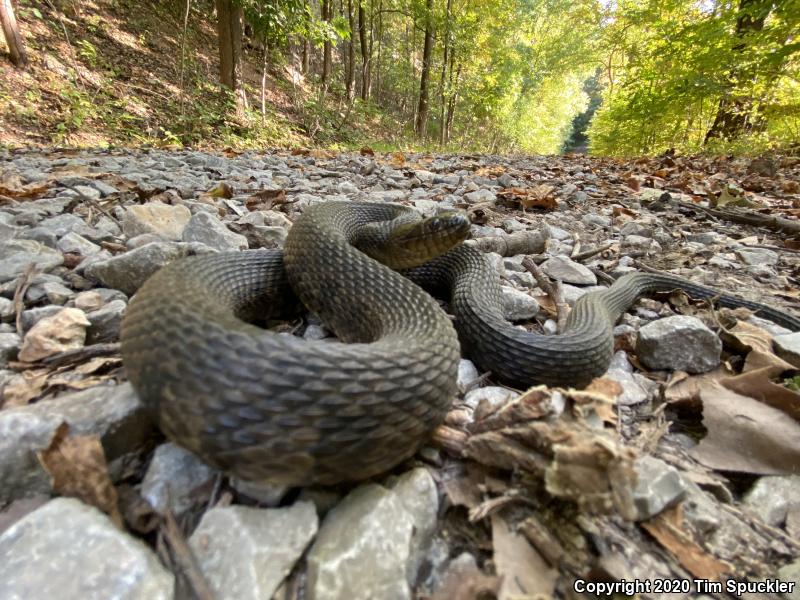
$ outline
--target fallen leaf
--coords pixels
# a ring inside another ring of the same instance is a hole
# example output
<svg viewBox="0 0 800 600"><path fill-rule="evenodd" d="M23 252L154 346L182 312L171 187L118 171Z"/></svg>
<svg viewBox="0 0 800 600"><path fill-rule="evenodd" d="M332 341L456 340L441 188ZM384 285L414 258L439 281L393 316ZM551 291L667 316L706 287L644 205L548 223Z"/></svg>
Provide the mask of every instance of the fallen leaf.
<svg viewBox="0 0 800 600"><path fill-rule="evenodd" d="M46 386L49 373L49 370L29 369L13 377L3 388L3 399L2 408L8 408L27 405L33 400L40 396Z"/></svg>
<svg viewBox="0 0 800 600"><path fill-rule="evenodd" d="M684 568L695 577L713 581L720 581L725 573L732 573L732 567L709 554L698 545L683 527L682 506L678 505L662 512L651 520L640 523L642 527L656 539L669 553L673 555Z"/></svg>
<svg viewBox="0 0 800 600"><path fill-rule="evenodd" d="M770 380L773 376L783 372L783 369L768 366L761 369L754 370L721 380L724 387L734 392L757 400L767 405L782 411L791 417L796 421L800 422L800 394Z"/></svg>
<svg viewBox="0 0 800 600"><path fill-rule="evenodd" d="M524 536L514 531L500 514L494 514L491 519L492 529L492 540L496 570L502 581L497 600L510 600L515 598L536 596L553 597L558 571L551 568L538 552L534 549Z"/></svg>
<svg viewBox="0 0 800 600"><path fill-rule="evenodd" d="M245 207L250 211L265 210L269 210L276 206L287 202L287 195L285 190L281 189L265 189L254 193L245 200Z"/></svg>
<svg viewBox="0 0 800 600"><path fill-rule="evenodd" d="M557 208L558 202L555 193L556 188L548 184L541 184L532 188L508 188L498 192L496 195L504 200L517 202L521 205L523 209L536 208L540 208L548 210L553 210Z"/></svg>
<svg viewBox="0 0 800 600"><path fill-rule="evenodd" d="M699 391L703 406L703 424L707 430L707 435L689 453L702 464L713 469L764 475L788 475L800 473L800 424L782 411L752 398L731 391L718 382L711 382Z"/></svg>
<svg viewBox="0 0 800 600"><path fill-rule="evenodd" d="M363 146L360 150L360 154L363 156L374 156L375 154L374 150L371 148L367 146Z"/></svg>
<svg viewBox="0 0 800 600"><path fill-rule="evenodd" d="M119 511L117 493L110 478L102 445L99 436L94 435L82 436L69 436L69 425L63 422L56 430L48 447L37 454L39 461L51 477L51 485L57 494L74 497L105 512L118 527L123 528L123 520Z"/></svg>
<svg viewBox="0 0 800 600"><path fill-rule="evenodd" d="M404 166L406 161L405 155L401 152L395 152L391 154L391 162L395 167L399 168Z"/></svg>
<svg viewBox="0 0 800 600"><path fill-rule="evenodd" d="M86 329L90 323L84 312L75 308L65 308L51 316L42 318L25 335L18 357L21 362L34 362L58 353L83 347L86 336Z"/></svg>

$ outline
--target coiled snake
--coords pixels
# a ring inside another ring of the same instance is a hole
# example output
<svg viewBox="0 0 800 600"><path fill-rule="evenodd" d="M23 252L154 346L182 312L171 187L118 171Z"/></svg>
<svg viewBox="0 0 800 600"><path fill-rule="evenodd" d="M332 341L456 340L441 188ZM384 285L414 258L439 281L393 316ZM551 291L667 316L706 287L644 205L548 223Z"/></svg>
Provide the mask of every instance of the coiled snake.
<svg viewBox="0 0 800 600"><path fill-rule="evenodd" d="M413 454L442 420L456 391L456 372L461 353L455 329L436 301L407 279L355 249L351 243L367 248L384 233L381 224L400 216L401 228L409 209L392 205L331 202L312 206L293 224L283 252L262 250L189 258L170 264L150 278L131 301L121 329L122 353L128 376L166 435L214 466L245 479L296 485L363 479L387 470ZM724 295L675 277L638 273L624 276L607 290L582 296L569 316L565 335L547 337L518 330L503 319L498 278L478 250L463 244L405 275L426 287L448 289L459 335L476 363L502 381L522 387L537 383L582 386L606 371L613 351L612 327L623 311L646 291L681 288L698 297L717 297L723 305L743 306L794 330L800 329L800 319L765 306ZM295 303L292 291L346 343L307 340L267 332L247 321L284 311ZM408 235L413 251L395 261L394 268L412 268L421 243L416 228ZM465 235L469 225L464 216L444 216L447 226ZM435 233L443 221L435 219L422 227Z"/></svg>

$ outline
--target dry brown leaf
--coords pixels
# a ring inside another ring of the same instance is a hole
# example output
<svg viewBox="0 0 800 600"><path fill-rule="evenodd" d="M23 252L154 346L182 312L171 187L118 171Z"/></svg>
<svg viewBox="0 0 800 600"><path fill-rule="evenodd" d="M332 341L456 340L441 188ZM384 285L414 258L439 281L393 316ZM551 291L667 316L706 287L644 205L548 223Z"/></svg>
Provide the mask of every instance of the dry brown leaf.
<svg viewBox="0 0 800 600"><path fill-rule="evenodd" d="M231 186L226 182L220 182L204 194L212 198L222 198L229 199L233 197L233 190Z"/></svg>
<svg viewBox="0 0 800 600"><path fill-rule="evenodd" d="M48 370L36 369L29 369L15 376L7 383L3 389L3 399L2 408L8 408L26 405L39 396L43 391L47 384L47 380L50 372Z"/></svg>
<svg viewBox="0 0 800 600"><path fill-rule="evenodd" d="M374 156L375 154L374 150L370 147L366 146L363 146L360 150L360 154L363 156Z"/></svg>
<svg viewBox="0 0 800 600"><path fill-rule="evenodd" d="M657 540L667 551L671 553L686 570L696 577L713 581L720 581L725 573L732 573L732 567L709 554L699 546L683 528L683 517L682 506L678 505L662 512L651 520L642 522L641 526Z"/></svg>
<svg viewBox="0 0 800 600"><path fill-rule="evenodd" d="M474 465L468 465L466 472L448 477L442 481L445 494L450 502L454 506L463 506L471 510L476 507L482 502L482 494L480 488L483 480L483 476Z"/></svg>
<svg viewBox="0 0 800 600"><path fill-rule="evenodd" d="M548 210L553 210L557 208L558 202L555 194L556 188L548 184L541 184L532 188L507 188L497 193L497 196L507 201L519 202L523 209L536 208L540 208Z"/></svg>
<svg viewBox="0 0 800 600"><path fill-rule="evenodd" d="M401 151L392 153L390 158L392 165L398 168L405 166L406 160L405 156Z"/></svg>
<svg viewBox="0 0 800 600"><path fill-rule="evenodd" d="M733 374L728 365L723 363L712 371L701 375L691 375L682 371L677 371L673 373L665 388L664 394L665 400L669 403L699 402L700 398L700 390L705 386L712 382L721 380Z"/></svg>
<svg viewBox="0 0 800 600"><path fill-rule="evenodd" d="M7 170L0 173L0 195L18 199L31 199L40 196L49 189L52 184L52 180L48 179L27 184L23 184L20 175L12 170Z"/></svg>
<svg viewBox="0 0 800 600"><path fill-rule="evenodd" d="M779 409L800 423L800 394L772 381L771 378L784 370L768 366L761 369L750 371L737 376L724 379L721 382L724 387L734 392L757 400L769 406Z"/></svg>
<svg viewBox="0 0 800 600"><path fill-rule="evenodd" d="M703 424L709 432L690 453L702 464L713 469L764 475L781 475L800 474L800 424L782 411L752 398L735 393L718 382L711 382L701 388L700 395L703 405Z"/></svg>
<svg viewBox="0 0 800 600"><path fill-rule="evenodd" d="M638 216L638 213L626 207L619 205L614 205L612 208L612 217L629 217L634 218Z"/></svg>
<svg viewBox="0 0 800 600"><path fill-rule="evenodd" d="M51 484L55 492L61 495L75 497L90 505L94 506L106 513L117 526L123 529L123 521L119 511L117 493L109 476L107 463L99 436L69 436L69 425L63 422L56 430L48 448L36 454L43 467L51 476Z"/></svg>
<svg viewBox="0 0 800 600"><path fill-rule="evenodd" d="M281 189L272 190L270 189L265 189L254 193L245 200L245 207L250 211L269 210L276 206L287 202L287 195L285 190Z"/></svg>
<svg viewBox="0 0 800 600"><path fill-rule="evenodd" d="M721 336L723 341L729 346L740 352L747 352L751 350L759 350L763 352L771 352L772 346L772 336L769 332L762 328L740 320L734 326L729 329L722 331Z"/></svg>
<svg viewBox="0 0 800 600"><path fill-rule="evenodd" d="M542 597L553 597L558 571L550 567L542 557L520 533L514 532L502 516L495 514L491 518L495 568L502 581L498 596L498 600L507 600L532 597L538 595Z"/></svg>
<svg viewBox="0 0 800 600"><path fill-rule="evenodd" d="M64 308L51 316L42 318L26 333L18 357L21 362L34 362L58 353L83 347L86 335L86 329L90 323L84 312L75 308Z"/></svg>

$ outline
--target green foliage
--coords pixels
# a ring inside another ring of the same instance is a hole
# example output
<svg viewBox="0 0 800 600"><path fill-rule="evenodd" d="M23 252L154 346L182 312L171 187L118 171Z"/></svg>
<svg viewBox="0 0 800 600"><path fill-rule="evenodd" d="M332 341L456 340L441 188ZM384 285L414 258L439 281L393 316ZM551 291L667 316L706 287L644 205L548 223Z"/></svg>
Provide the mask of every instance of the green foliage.
<svg viewBox="0 0 800 600"><path fill-rule="evenodd" d="M781 146L797 140L800 112L798 44L796 34L800 29L800 6L796 0L769 2L762 0L699 3L694 0L621 0L609 14L603 37L603 54L605 58L603 103L590 126L591 148L595 153L618 155L653 154L673 147L682 151L748 149L752 152ZM743 123L722 136L706 138L722 110L736 116ZM741 26L742 18L754 19L765 15L762 29L748 29Z"/></svg>
<svg viewBox="0 0 800 600"><path fill-rule="evenodd" d="M800 376L796 376L792 378L788 378L784 380L784 385L789 389L796 392L800 392Z"/></svg>

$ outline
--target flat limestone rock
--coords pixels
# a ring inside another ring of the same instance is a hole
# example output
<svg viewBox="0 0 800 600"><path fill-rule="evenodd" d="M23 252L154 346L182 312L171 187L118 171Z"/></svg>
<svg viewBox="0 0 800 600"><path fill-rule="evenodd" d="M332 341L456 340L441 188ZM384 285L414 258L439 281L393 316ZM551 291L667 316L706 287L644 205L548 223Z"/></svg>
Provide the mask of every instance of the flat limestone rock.
<svg viewBox="0 0 800 600"><path fill-rule="evenodd" d="M244 600L257 600L270 598L283 580L290 572L317 531L318 519L312 502L297 502L288 508L264 509L240 506L218 507L205 513L200 523L190 538L189 543L209 584L219 599Z"/></svg>
<svg viewBox="0 0 800 600"><path fill-rule="evenodd" d="M371 600L377 598L388 600L403 600L412 598L411 586L415 580L421 553L430 539L438 505L438 497L430 474L414 471L399 478L392 491L378 484L369 484L358 487L327 515L308 557L308 583L307 592L309 600Z"/></svg>
<svg viewBox="0 0 800 600"><path fill-rule="evenodd" d="M100 511L72 498L56 498L20 519L0 536L0 595L4 598L62 598L87 600L128 599L168 600L174 597L174 576L162 566L155 554L141 542L120 530Z"/></svg>

